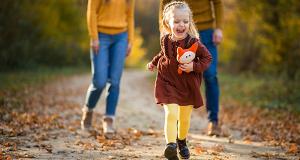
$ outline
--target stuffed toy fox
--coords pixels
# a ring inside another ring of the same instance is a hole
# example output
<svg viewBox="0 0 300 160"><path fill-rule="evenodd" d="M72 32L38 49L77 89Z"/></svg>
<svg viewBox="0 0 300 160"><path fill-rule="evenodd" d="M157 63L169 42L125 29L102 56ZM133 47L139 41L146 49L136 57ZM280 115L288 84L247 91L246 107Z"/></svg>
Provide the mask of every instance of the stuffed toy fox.
<svg viewBox="0 0 300 160"><path fill-rule="evenodd" d="M196 55L196 52L198 47L198 43L196 43L198 42L194 43L191 47L187 49L183 49L180 47L177 48L177 60L180 64L184 64L189 63L193 61ZM182 75L182 70L178 67L178 74Z"/></svg>

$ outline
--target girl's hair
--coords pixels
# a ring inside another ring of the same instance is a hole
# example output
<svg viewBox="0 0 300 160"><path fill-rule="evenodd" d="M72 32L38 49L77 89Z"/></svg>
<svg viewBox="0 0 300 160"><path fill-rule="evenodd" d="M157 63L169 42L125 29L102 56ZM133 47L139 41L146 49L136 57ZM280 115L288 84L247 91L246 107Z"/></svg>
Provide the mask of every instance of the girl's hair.
<svg viewBox="0 0 300 160"><path fill-rule="evenodd" d="M171 30L169 26L168 22L172 14L172 13L175 9L179 9L186 10L189 14L189 24L190 22L188 33L191 37L199 39L199 34L196 28L196 26L193 20L193 15L191 10L187 3L182 1L173 1L165 5L162 16L161 31L161 36L163 36L167 34L171 33Z"/></svg>

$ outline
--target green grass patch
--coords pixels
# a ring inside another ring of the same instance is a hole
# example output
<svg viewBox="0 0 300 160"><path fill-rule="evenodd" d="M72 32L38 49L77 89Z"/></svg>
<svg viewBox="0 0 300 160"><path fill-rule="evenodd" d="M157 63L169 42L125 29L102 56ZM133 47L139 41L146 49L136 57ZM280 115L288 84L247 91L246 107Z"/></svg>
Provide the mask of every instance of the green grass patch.
<svg viewBox="0 0 300 160"><path fill-rule="evenodd" d="M235 75L226 73L222 72L224 73L219 74L219 80L221 88L221 96L222 100L234 100L238 101L242 105L252 105L260 107L269 108L280 109L284 109L300 113L300 84L295 81L289 81L283 78L272 76L260 76L252 74L245 74Z"/></svg>
<svg viewBox="0 0 300 160"><path fill-rule="evenodd" d="M38 67L38 68L30 70L15 71L7 72L0 72L0 92L7 91L17 91L21 90L26 87L33 86L38 86L56 79L60 77L69 76L77 74L81 74L89 71L89 67L62 67L58 68L54 67Z"/></svg>

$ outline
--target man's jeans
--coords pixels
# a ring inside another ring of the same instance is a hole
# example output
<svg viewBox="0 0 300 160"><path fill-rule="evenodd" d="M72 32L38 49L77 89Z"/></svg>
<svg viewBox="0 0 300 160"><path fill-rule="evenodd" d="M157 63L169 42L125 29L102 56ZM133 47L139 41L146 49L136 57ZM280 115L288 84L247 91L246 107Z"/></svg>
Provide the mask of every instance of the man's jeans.
<svg viewBox="0 0 300 160"><path fill-rule="evenodd" d="M103 90L106 86L107 83L109 83L108 93L106 99L106 116L114 116L116 111L116 107L118 102L120 81L121 78L128 45L128 35L127 31L122 33L113 35L109 34L100 33L98 34L100 46L99 47L99 54L92 53L92 49L90 54L91 60L92 81L89 87L87 92L85 105L90 109L93 109L96 105Z"/></svg>
<svg viewBox="0 0 300 160"><path fill-rule="evenodd" d="M219 102L219 88L217 74L217 64L218 58L217 48L215 44L213 42L213 34L214 30L212 29L208 29L199 32L201 41L207 48L208 49L212 56L212 62L208 69L204 72L205 91L206 97L206 103L208 115L208 118L210 122L218 122Z"/></svg>

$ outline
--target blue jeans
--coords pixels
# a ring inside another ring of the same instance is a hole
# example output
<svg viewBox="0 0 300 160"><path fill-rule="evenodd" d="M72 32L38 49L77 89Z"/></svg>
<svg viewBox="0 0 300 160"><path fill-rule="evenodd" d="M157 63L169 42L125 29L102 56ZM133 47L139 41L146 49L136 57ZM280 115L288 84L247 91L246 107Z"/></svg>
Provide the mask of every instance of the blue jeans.
<svg viewBox="0 0 300 160"><path fill-rule="evenodd" d="M214 30L212 29L208 29L199 32L202 43L207 47L212 56L212 62L208 69L204 72L205 91L206 97L206 103L208 115L208 118L210 122L218 122L219 102L219 88L217 74L217 68L218 54L216 45L213 42L213 34Z"/></svg>
<svg viewBox="0 0 300 160"><path fill-rule="evenodd" d="M127 50L128 42L128 35L127 31L122 33L113 35L109 34L100 33L98 34L99 40L100 45L98 54L94 54L91 49L90 57L91 55L91 61L92 81L89 87L87 92L85 105L90 109L93 109L96 105L103 90L106 86L107 83L109 83L108 93L106 99L106 111L105 116L115 116L116 108L118 101L120 86L120 82L124 65Z"/></svg>

